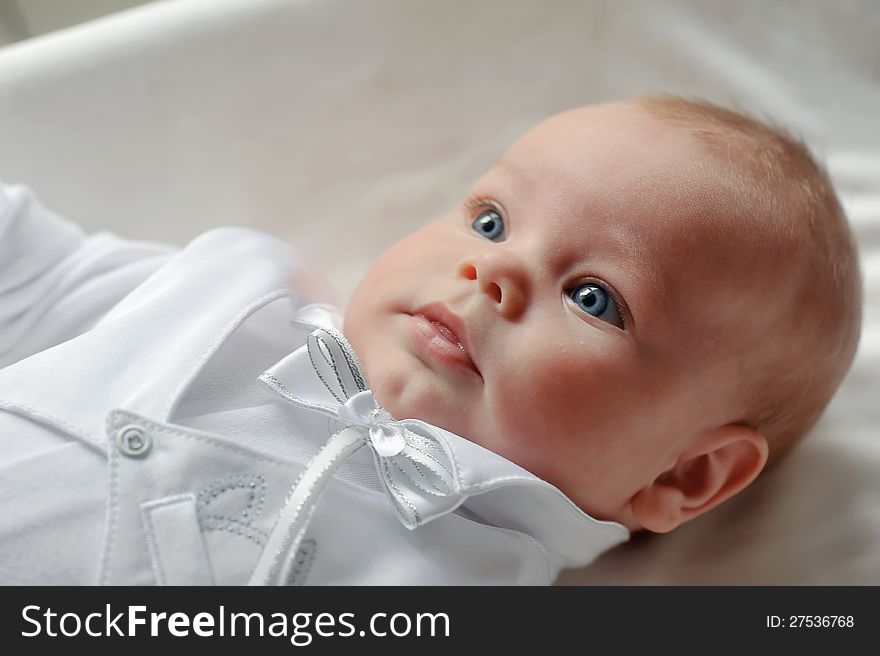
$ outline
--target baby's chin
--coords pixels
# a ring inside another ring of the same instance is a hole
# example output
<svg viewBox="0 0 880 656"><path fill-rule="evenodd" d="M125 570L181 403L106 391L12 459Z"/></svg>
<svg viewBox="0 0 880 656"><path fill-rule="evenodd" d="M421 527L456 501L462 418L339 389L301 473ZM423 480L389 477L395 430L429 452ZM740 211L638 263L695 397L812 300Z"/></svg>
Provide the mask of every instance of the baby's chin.
<svg viewBox="0 0 880 656"><path fill-rule="evenodd" d="M366 374L376 401L397 419L417 419L437 425L437 419L443 419L444 412L437 410L446 402L442 395L424 379L420 380L418 376L399 373L385 363L380 367L366 368Z"/></svg>
<svg viewBox="0 0 880 656"><path fill-rule="evenodd" d="M363 365L375 400L397 420L417 419L470 439L468 422L469 414L460 400L449 393L430 371L422 371L414 373L406 373L392 366L393 362L385 361L379 368Z"/></svg>

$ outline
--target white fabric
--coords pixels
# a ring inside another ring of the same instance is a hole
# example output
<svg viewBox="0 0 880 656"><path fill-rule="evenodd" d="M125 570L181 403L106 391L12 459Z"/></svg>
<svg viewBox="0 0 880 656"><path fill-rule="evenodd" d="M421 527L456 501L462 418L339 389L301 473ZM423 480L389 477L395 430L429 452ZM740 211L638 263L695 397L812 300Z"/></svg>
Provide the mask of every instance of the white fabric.
<svg viewBox="0 0 880 656"><path fill-rule="evenodd" d="M790 460L741 497L668 536L634 541L600 558L592 567L563 576L567 583L880 584L880 279L880 84L877 73L880 8L874 0L827 2L823 0L675 0L444 1L428 0L179 0L160 2L0 50L0 177L32 185L46 202L87 228L181 245L208 228L230 224L250 225L282 236L324 269L345 300L378 252L406 232L446 211L521 131L552 112L576 105L658 89L735 104L781 123L802 136L828 166L857 233L866 283L865 326L856 364L820 425ZM191 413L223 390L204 382L198 397L185 401Z"/></svg>
<svg viewBox="0 0 880 656"><path fill-rule="evenodd" d="M198 511L195 497L189 493L143 503L141 507L147 545L150 550L157 585L213 585L213 580L210 558L199 523Z"/></svg>
<svg viewBox="0 0 880 656"><path fill-rule="evenodd" d="M393 453L377 438L376 459L419 456L419 440L437 445L445 457L435 461L450 472L448 496L417 498L418 487L384 474L385 490L355 484L319 458L307 468L319 445L362 427L369 442L371 424L359 409L365 397L376 408L356 364L351 370L360 386L346 390L326 387L312 363L314 339L306 340L305 319L331 316L310 304L297 315L302 296L291 297L287 284L296 259L288 247L274 237L240 227L209 231L172 256L85 331L59 344L30 341L21 349L32 353L0 371L0 583L237 584L253 581L287 584L550 584L563 566L583 565L630 536L624 526L587 517L557 489L510 462L461 437L414 419L381 418L381 430L399 426L407 441ZM53 244L75 240L57 273L54 253L0 261L0 280L10 270L20 282L0 295L0 308L10 296L17 323L49 320L66 326L64 315L37 302L60 287L76 295L78 279L87 281L91 296L103 297L104 290L87 271L94 263L79 233L31 198L27 206L10 202L0 219L4 250L13 254L43 238ZM248 409L250 443L226 433L226 423L240 409ZM187 397L198 401L203 427L219 415L215 433L190 428L181 414L193 419ZM320 504L300 485L286 502L293 481L301 474L308 485L323 476ZM289 522L297 540L287 541L287 515L302 504L313 521ZM334 336L351 362L358 360L343 337L327 325L314 333ZM63 498L68 521L53 527L53 500ZM389 465L350 459L357 476ZM118 276L106 276L110 297L119 296ZM22 190L0 187L0 197L20 197ZM83 490L69 482L73 475L88 480ZM287 313L262 313L270 305L283 305ZM207 397L198 392L205 379L214 387ZM256 372L269 384L259 393ZM333 400L356 391L344 405ZM474 509L468 505L471 496L482 497ZM277 557L291 566L276 570ZM133 250L120 241L123 254Z"/></svg>

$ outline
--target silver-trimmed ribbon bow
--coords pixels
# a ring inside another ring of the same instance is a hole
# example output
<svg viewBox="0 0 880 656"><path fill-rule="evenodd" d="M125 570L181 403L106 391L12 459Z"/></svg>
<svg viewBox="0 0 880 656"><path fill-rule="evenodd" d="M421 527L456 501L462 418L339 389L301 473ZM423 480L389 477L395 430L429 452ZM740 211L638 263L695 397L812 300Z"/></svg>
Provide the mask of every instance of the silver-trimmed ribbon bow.
<svg viewBox="0 0 880 656"><path fill-rule="evenodd" d="M320 328L309 334L306 344L259 377L262 383L294 404L328 416L333 420L334 433L309 463L292 487L250 580L251 585L285 585L289 579L296 555L324 487L340 464L362 446L369 445L379 477L402 524L411 530L453 510L463 501L456 464L444 435L420 422L397 421L377 403L367 385L359 362L351 346L339 331L329 328ZM319 395L296 394L275 375L278 371L291 366L302 371L311 370L321 383Z"/></svg>

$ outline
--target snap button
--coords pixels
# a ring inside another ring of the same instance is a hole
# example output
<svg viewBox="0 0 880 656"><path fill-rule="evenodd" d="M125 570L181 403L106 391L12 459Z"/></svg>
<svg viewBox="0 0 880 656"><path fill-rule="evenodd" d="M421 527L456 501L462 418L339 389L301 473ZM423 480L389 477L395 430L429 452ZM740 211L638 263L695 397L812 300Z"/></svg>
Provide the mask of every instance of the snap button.
<svg viewBox="0 0 880 656"><path fill-rule="evenodd" d="M123 454L132 457L144 457L148 452L153 444L150 435L143 430L140 426L134 425L126 425L119 430L116 437L116 442L119 449Z"/></svg>

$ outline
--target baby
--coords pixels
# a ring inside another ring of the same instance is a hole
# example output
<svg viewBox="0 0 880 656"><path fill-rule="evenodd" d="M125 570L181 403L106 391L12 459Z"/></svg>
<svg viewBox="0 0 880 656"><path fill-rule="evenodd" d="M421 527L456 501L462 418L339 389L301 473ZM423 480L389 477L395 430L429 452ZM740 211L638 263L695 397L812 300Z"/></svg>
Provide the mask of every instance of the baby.
<svg viewBox="0 0 880 656"><path fill-rule="evenodd" d="M161 248L127 242L106 275L123 280L89 310L60 297L78 317L51 340L62 347L26 346L30 335L21 330L10 368L0 370L0 577L9 582L91 582L115 583L550 583L563 566L581 566L637 531L668 532L736 495L781 458L817 421L852 362L859 335L861 287L853 238L828 179L803 146L771 127L708 103L663 95L564 111L531 129L512 146L451 212L392 245L366 273L340 323L326 305L308 303L308 273L295 276L295 313L283 344L246 318L261 315L265 326L284 323L270 294L217 322L213 342L186 358L204 296L234 297L261 265L251 259L246 274L223 274L238 257L282 258L276 246L252 248L250 233L199 238L175 259ZM73 405L110 379L105 405L61 419L32 405L53 395L52 374L75 353L76 371L56 392ZM41 483L16 487L14 471L51 451L79 472L74 490L58 477L59 467L37 465ZM95 361L131 332L131 343L107 359L152 360L134 373ZM28 452L19 436L33 424L68 435L61 447L46 436ZM66 548L46 551L47 527L64 514ZM69 461L76 440L93 448L91 465ZM50 512L33 497L66 498L68 510ZM99 439L81 427L99 413L107 431ZM198 293L161 305L186 283ZM65 562L34 566L35 551ZM31 398L12 393L37 379ZM85 476L109 459L109 474Z"/></svg>
<svg viewBox="0 0 880 656"><path fill-rule="evenodd" d="M669 531L738 493L781 456L814 424L850 365L858 339L861 292L853 241L830 183L801 145L757 122L709 104L668 97L648 97L628 103L586 107L556 115L528 132L475 184L460 207L392 246L366 274L346 315L345 332L361 358L377 399L393 415L418 417L465 436L550 481L590 515L619 522L631 530ZM449 341L442 330L431 330L431 321L446 323L456 336Z"/></svg>

